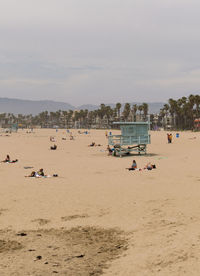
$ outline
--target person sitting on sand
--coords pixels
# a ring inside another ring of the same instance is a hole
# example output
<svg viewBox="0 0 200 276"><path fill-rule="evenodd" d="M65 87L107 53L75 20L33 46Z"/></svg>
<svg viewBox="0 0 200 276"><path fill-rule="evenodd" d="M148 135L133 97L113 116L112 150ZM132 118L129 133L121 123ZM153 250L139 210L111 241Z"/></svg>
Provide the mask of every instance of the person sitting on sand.
<svg viewBox="0 0 200 276"><path fill-rule="evenodd" d="M55 138L52 136L50 136L50 140L51 142L55 142Z"/></svg>
<svg viewBox="0 0 200 276"><path fill-rule="evenodd" d="M45 176L44 173L43 168L41 168L37 173L38 176Z"/></svg>
<svg viewBox="0 0 200 276"><path fill-rule="evenodd" d="M57 149L57 145L54 144L54 146L51 146L50 149L52 150L56 150Z"/></svg>
<svg viewBox="0 0 200 276"><path fill-rule="evenodd" d="M107 147L108 155L112 155L113 150L111 149L109 145Z"/></svg>
<svg viewBox="0 0 200 276"><path fill-rule="evenodd" d="M126 169L130 170L128 171L133 170L137 169L137 164L135 160L133 160L132 166L129 168Z"/></svg>
<svg viewBox="0 0 200 276"><path fill-rule="evenodd" d="M10 162L11 160L9 155L7 155L5 160L1 161L3 162L7 163L5 162Z"/></svg>

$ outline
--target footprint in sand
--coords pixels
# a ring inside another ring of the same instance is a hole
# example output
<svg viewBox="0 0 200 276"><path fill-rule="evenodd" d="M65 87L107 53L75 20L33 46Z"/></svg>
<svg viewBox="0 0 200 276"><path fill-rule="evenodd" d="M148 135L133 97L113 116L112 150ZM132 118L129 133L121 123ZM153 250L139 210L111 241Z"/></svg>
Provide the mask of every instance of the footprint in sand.
<svg viewBox="0 0 200 276"><path fill-rule="evenodd" d="M4 241L6 240L0 240L0 253L4 253L10 251L18 250L23 248L23 247L19 242L12 240Z"/></svg>
<svg viewBox="0 0 200 276"><path fill-rule="evenodd" d="M8 211L8 209L1 208L0 211L0 215L1 215L6 211Z"/></svg>
<svg viewBox="0 0 200 276"><path fill-rule="evenodd" d="M109 210L107 209L101 209L99 214L98 217L102 217L109 214Z"/></svg>
<svg viewBox="0 0 200 276"><path fill-rule="evenodd" d="M51 220L45 219L35 219L30 222L35 222L39 224L40 226L48 224L50 221Z"/></svg>
<svg viewBox="0 0 200 276"><path fill-rule="evenodd" d="M78 215L79 214L75 215L74 215L62 217L61 218L62 221L68 221L81 218L87 218L90 216L87 214L82 214Z"/></svg>

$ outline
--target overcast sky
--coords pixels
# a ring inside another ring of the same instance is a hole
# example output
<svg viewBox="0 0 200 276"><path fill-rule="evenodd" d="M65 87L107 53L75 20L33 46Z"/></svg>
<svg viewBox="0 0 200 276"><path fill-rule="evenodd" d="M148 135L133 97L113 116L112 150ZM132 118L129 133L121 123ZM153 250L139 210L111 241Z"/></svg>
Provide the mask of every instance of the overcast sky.
<svg viewBox="0 0 200 276"><path fill-rule="evenodd" d="M68 102L75 105L90 103L95 104L117 102L130 102L139 101L143 102L166 101L171 97L176 98L191 94L199 94L200 87L200 0L194 0L43 0L0 0L0 97L18 98L39 100L46 99Z"/></svg>

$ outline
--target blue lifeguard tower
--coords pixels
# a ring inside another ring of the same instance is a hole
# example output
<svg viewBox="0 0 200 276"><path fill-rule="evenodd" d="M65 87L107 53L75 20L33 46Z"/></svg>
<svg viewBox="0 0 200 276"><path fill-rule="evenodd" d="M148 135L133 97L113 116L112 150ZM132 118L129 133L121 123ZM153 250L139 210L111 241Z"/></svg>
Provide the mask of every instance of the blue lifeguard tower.
<svg viewBox="0 0 200 276"><path fill-rule="evenodd" d="M10 132L17 132L19 127L17 123L13 123L15 124L12 124L10 128Z"/></svg>
<svg viewBox="0 0 200 276"><path fill-rule="evenodd" d="M113 147L113 155L115 156L119 155L120 157L125 154L129 154L132 152L136 152L139 154L143 153L146 154L147 143L148 144L152 143L151 142L149 131L150 131L150 122L148 121L146 122L116 122L112 123L115 125L119 125L121 130L121 135L109 135L108 138L108 144Z"/></svg>

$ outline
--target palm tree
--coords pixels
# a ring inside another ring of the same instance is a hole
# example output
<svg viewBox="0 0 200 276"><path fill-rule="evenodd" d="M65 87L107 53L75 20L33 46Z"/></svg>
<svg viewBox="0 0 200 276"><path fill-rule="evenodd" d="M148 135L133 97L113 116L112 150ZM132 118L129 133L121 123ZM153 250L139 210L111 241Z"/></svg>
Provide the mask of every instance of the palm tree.
<svg viewBox="0 0 200 276"><path fill-rule="evenodd" d="M124 107L123 114L123 115L125 122L127 120L130 114L131 108L130 109L130 104L128 103L126 103Z"/></svg>
<svg viewBox="0 0 200 276"><path fill-rule="evenodd" d="M142 119L142 115L141 114L143 110L143 105L139 105L138 108L140 115L140 121Z"/></svg>
<svg viewBox="0 0 200 276"><path fill-rule="evenodd" d="M146 120L148 113L148 104L147 103L143 103L142 105L143 107L144 119Z"/></svg>
<svg viewBox="0 0 200 276"><path fill-rule="evenodd" d="M196 106L196 117L199 118L200 114L200 95L195 95L194 99L195 97L194 101Z"/></svg>
<svg viewBox="0 0 200 276"><path fill-rule="evenodd" d="M169 104L169 111L173 119L173 127L176 127L176 121L177 111L178 105L177 107L177 102L171 98L170 98L168 102Z"/></svg>
<svg viewBox="0 0 200 276"><path fill-rule="evenodd" d="M118 115L118 112L116 106L113 110L113 119L116 120Z"/></svg>
<svg viewBox="0 0 200 276"><path fill-rule="evenodd" d="M122 105L120 105L122 104L118 102L117 104L116 102L116 107L118 115L118 119L120 119L120 110Z"/></svg>
<svg viewBox="0 0 200 276"><path fill-rule="evenodd" d="M138 108L137 104L134 104L132 108L133 114L133 121L136 121L136 116Z"/></svg>

